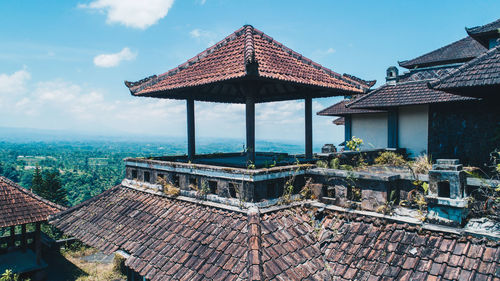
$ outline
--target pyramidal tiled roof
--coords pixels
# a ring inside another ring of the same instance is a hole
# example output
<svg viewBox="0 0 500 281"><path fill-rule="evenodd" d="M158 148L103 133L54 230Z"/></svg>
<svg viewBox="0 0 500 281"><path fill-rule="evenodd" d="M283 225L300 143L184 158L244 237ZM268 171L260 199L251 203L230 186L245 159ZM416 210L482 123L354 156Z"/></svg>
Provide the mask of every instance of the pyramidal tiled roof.
<svg viewBox="0 0 500 281"><path fill-rule="evenodd" d="M451 63L464 62L476 57L488 49L469 36L467 37L435 50L413 59L399 62L400 66L408 69L424 67L447 64Z"/></svg>
<svg viewBox="0 0 500 281"><path fill-rule="evenodd" d="M367 215L336 211L322 205L321 209L312 202L271 208L267 210L253 207L248 210L233 207L227 208L193 199L171 198L122 186L118 186L51 218L50 223L85 243L108 253L121 250L129 254L125 264L149 280L417 280L497 280L500 276L500 242L462 235L424 229L420 226L386 220Z"/></svg>
<svg viewBox="0 0 500 281"><path fill-rule="evenodd" d="M47 220L49 216L61 211L65 208L42 198L28 190L20 186L4 177L0 176L0 228L24 224L45 221Z"/></svg>
<svg viewBox="0 0 500 281"><path fill-rule="evenodd" d="M250 77L285 82L289 82L309 86L314 86L325 89L356 93L363 92L373 85L373 81L366 81L350 75L341 75L316 63L278 42L269 36L247 24L216 44L179 66L163 74L149 77L137 82L124 82L133 95L139 96L143 95L169 98L169 91L190 88L228 80Z"/></svg>

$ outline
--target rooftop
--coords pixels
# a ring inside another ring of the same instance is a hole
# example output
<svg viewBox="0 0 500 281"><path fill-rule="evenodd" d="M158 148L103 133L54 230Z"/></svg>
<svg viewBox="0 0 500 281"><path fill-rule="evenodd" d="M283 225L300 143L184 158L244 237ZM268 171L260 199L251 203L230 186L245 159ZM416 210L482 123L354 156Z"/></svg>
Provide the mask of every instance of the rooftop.
<svg viewBox="0 0 500 281"><path fill-rule="evenodd" d="M360 279L381 280L385 279L412 280L436 279L449 280L485 280L499 278L500 244L492 240L476 238L443 228L434 228L416 220L405 222L389 216L363 211L352 211L311 201L303 201L285 205L264 208L252 207L246 209L180 196L175 198L121 184L81 204L51 217L50 222L68 234L76 237L85 243L108 253L121 249L130 255L125 264L150 280L179 279L199 280L203 279L224 280L246 279L251 280L285 279L290 280L323 280L327 279L348 280Z"/></svg>
<svg viewBox="0 0 500 281"><path fill-rule="evenodd" d="M498 46L493 48L467 63L463 65L455 71L443 77L439 80L430 84L435 89L447 91L455 93L476 96L484 96L485 92L489 97L500 85L500 46Z"/></svg>
<svg viewBox="0 0 500 281"><path fill-rule="evenodd" d="M357 109L349 107L347 107L347 103L348 104L355 101L356 100L350 100L346 99L339 102L318 112L317 111L317 115L326 116L342 116L354 114L375 113L385 112L380 110L362 109Z"/></svg>
<svg viewBox="0 0 500 281"><path fill-rule="evenodd" d="M64 209L63 207L44 199L4 177L0 176L0 228L37 222L46 221L48 217Z"/></svg>
<svg viewBox="0 0 500 281"><path fill-rule="evenodd" d="M308 96L315 97L341 95L364 92L373 85L373 81L366 81L350 75L341 75L327 68L316 63L283 45L261 31L250 26L246 25L183 64L165 73L148 77L137 82L124 82L134 96L145 96L174 99L184 99L188 97L202 101L244 103L248 91L237 86L250 80L256 88L255 100L259 102L300 99L305 97L305 88Z"/></svg>
<svg viewBox="0 0 500 281"><path fill-rule="evenodd" d="M472 38L468 36L467 37L435 50L413 59L399 62L399 66L410 69L454 63L465 62L476 57L488 49Z"/></svg>

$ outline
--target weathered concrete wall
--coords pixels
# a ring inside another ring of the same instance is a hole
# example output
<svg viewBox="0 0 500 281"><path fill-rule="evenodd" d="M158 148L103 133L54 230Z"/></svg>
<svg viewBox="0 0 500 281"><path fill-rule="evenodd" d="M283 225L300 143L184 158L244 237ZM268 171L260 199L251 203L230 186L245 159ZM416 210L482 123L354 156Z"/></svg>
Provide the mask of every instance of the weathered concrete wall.
<svg viewBox="0 0 500 281"><path fill-rule="evenodd" d="M430 113L429 118L429 154L431 154L433 159L443 158L444 159L450 159L455 158L465 165L474 165L481 166L489 161L489 153L500 146L500 104L492 102L468 102L466 103L451 103L431 105L429 109Z"/></svg>
<svg viewBox="0 0 500 281"><path fill-rule="evenodd" d="M357 114L352 116L352 126L351 130L352 136L360 138L364 141L363 148L367 149L374 148L386 148L388 144L388 132L387 113L378 113L376 114Z"/></svg>
<svg viewBox="0 0 500 281"><path fill-rule="evenodd" d="M416 106L404 106L399 108L398 117L398 133L399 147L406 148L407 150L408 156L413 158L423 154L427 153L428 131L428 105L420 105Z"/></svg>

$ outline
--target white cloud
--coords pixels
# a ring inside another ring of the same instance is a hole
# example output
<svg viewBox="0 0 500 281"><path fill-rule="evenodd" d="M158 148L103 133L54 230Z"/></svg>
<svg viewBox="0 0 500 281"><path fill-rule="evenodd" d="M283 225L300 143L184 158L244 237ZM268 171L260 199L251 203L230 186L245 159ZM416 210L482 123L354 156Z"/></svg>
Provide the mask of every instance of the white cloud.
<svg viewBox="0 0 500 281"><path fill-rule="evenodd" d="M128 47L124 47L121 51L117 53L107 54L101 54L96 56L93 61L96 66L108 68L111 67L115 67L119 65L121 61L128 61L136 59L137 53L132 52Z"/></svg>
<svg viewBox="0 0 500 281"><path fill-rule="evenodd" d="M102 133L103 134L118 133L173 136L184 137L186 133L186 101L130 97L124 88L123 98L115 98L105 91L59 79L34 83L29 82L31 75L27 70L20 70L12 74L0 74L0 83L11 86L1 88L0 99L0 126L37 128L44 129L62 129ZM304 142L304 100L256 104L256 136L258 140L282 140ZM210 137L237 138L244 142L245 134L245 105L237 104L196 102L196 138ZM330 123L333 118L314 116L314 142L339 143L343 137L343 128ZM340 98L313 100L313 113L338 101Z"/></svg>
<svg viewBox="0 0 500 281"><path fill-rule="evenodd" d="M161 19L165 17L172 6L175 0L95 0L87 4L79 4L78 7L96 10L107 15L107 24L117 23L134 28L145 29L157 23Z"/></svg>
<svg viewBox="0 0 500 281"><path fill-rule="evenodd" d="M206 2L206 0L201 0L200 3L202 5L204 5Z"/></svg>
<svg viewBox="0 0 500 281"><path fill-rule="evenodd" d="M331 54L335 53L335 49L331 48L330 48L326 50L326 54Z"/></svg>
<svg viewBox="0 0 500 281"><path fill-rule="evenodd" d="M190 31L189 34L191 37L196 39L200 42L208 43L206 44L209 46L210 46L214 45L216 41L215 40L217 36L215 33L207 30L199 29L198 28Z"/></svg>
<svg viewBox="0 0 500 281"><path fill-rule="evenodd" d="M25 91L26 83L31 77L30 73L24 69L15 72L11 75L7 74L0 74L0 85L2 85L0 88L0 94L14 94L19 93Z"/></svg>

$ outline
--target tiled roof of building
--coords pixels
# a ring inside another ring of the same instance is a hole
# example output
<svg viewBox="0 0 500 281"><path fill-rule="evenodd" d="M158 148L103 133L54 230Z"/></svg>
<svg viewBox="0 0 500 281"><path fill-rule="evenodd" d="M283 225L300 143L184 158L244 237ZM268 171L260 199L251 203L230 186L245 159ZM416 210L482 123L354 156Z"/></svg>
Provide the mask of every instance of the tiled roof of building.
<svg viewBox="0 0 500 281"><path fill-rule="evenodd" d="M0 176L0 228L30 223L46 221L50 215L52 215L64 209L63 207L44 199L4 177Z"/></svg>
<svg viewBox="0 0 500 281"><path fill-rule="evenodd" d="M345 125L345 119L344 117L340 117L335 119L332 121L335 125Z"/></svg>
<svg viewBox="0 0 500 281"><path fill-rule="evenodd" d="M487 87L494 86L498 87L500 84L500 45L495 47L471 61L463 65L453 72L443 77L438 81L431 83L431 87L441 90L452 91L456 90L460 91L468 89L473 89L477 87Z"/></svg>
<svg viewBox="0 0 500 281"><path fill-rule="evenodd" d="M419 81L403 82L392 85L386 84L363 96L359 99L349 104L348 107L354 109L361 108L383 108L410 105L415 105L447 102L475 100L473 98L460 96L429 88L428 83L433 80L423 80Z"/></svg>
<svg viewBox="0 0 500 281"><path fill-rule="evenodd" d="M317 115L326 116L342 116L354 114L375 113L385 112L384 111L367 109L358 109L345 106L354 100L345 99L337 103L318 112L317 111Z"/></svg>
<svg viewBox="0 0 500 281"><path fill-rule="evenodd" d="M471 37L467 37L462 39L413 59L399 62L399 66L409 69L432 66L439 65L462 62L465 62L479 55L487 50L485 47Z"/></svg>
<svg viewBox="0 0 500 281"><path fill-rule="evenodd" d="M415 226L383 220L368 216L325 209L320 211L313 206L280 207L260 212L256 207L247 211L232 207L223 207L213 203L171 198L118 185L100 195L51 218L51 223L68 234L76 237L85 243L108 253L119 249L130 254L125 264L150 280L174 279L179 280L402 280L425 280L429 278L439 280L490 280L500 277L500 255L499 242L422 229Z"/></svg>
<svg viewBox="0 0 500 281"><path fill-rule="evenodd" d="M500 19L497 20L492 22L481 26L478 26L470 28L466 28L467 33L470 35L484 33L493 32L491 31L497 32L500 28Z"/></svg>
<svg viewBox="0 0 500 281"><path fill-rule="evenodd" d="M286 47L269 36L248 25L241 28L221 41L179 66L161 75L155 75L134 83L129 82L125 83L133 95L140 96L152 96L164 98L180 98L172 95L172 91L201 86L234 79L240 79L246 77L277 81L285 83L292 83L337 91L341 93L358 93L367 90L372 83L349 75L341 75L306 58L300 54ZM219 89L213 93L208 95L215 95L224 89Z"/></svg>

